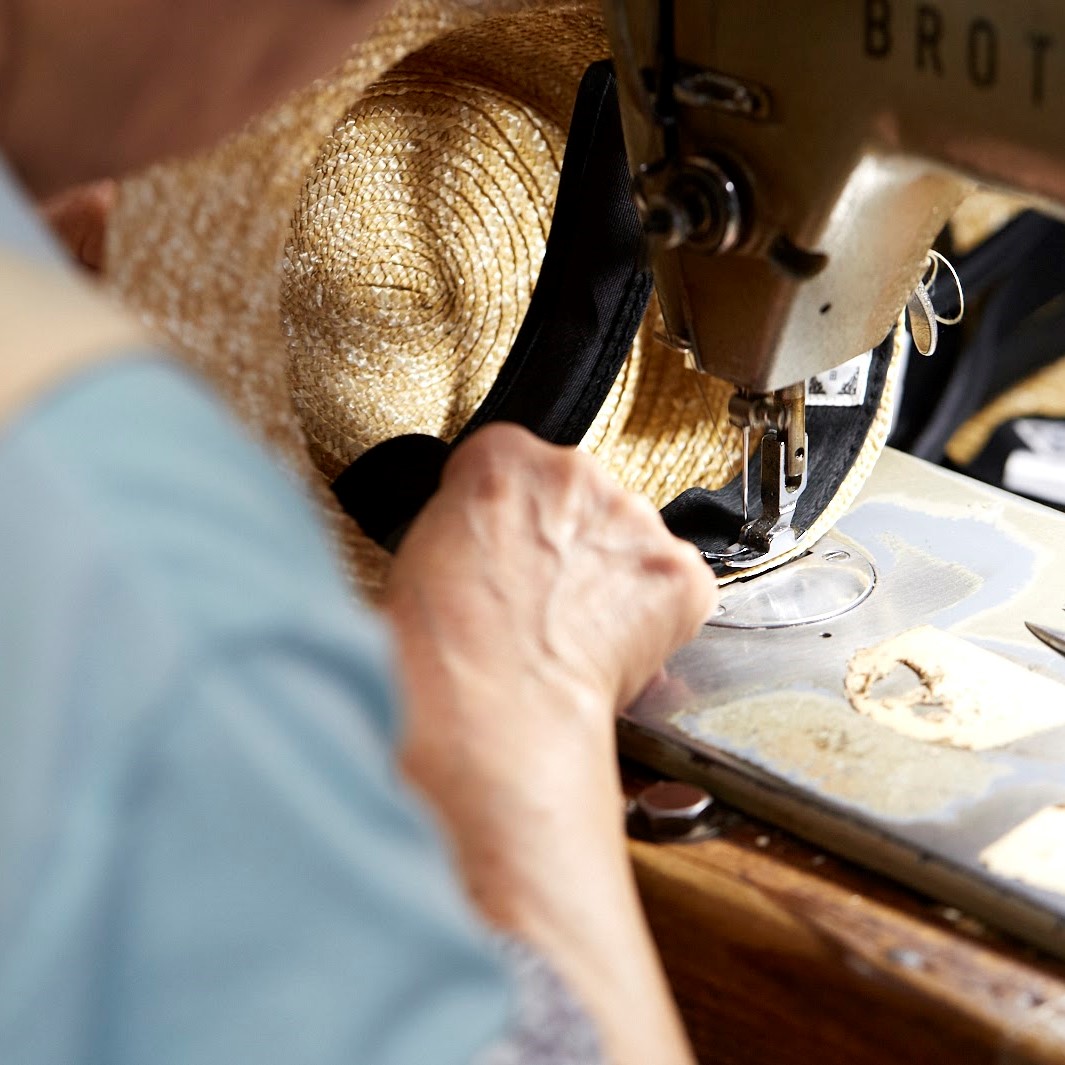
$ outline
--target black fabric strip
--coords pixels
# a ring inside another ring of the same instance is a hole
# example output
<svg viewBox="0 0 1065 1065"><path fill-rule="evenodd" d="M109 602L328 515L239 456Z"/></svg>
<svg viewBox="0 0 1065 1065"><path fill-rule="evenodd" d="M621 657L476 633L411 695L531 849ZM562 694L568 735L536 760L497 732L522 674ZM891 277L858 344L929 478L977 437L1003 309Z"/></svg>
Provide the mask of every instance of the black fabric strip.
<svg viewBox="0 0 1065 1065"><path fill-rule="evenodd" d="M338 476L331 487L345 511L357 521L365 534L390 551L395 551L411 522L438 488L442 471L450 452L449 446L438 438L423 434L405 434L383 442L368 450Z"/></svg>
<svg viewBox="0 0 1065 1065"><path fill-rule="evenodd" d="M459 442L486 422L501 420L519 423L548 441L573 446L583 438L620 370L646 308L652 288L651 273L643 268L643 230L633 202L612 66L606 61L591 65L582 79L569 133L550 234L539 278L517 339L489 395L455 441Z"/></svg>
<svg viewBox="0 0 1065 1065"><path fill-rule="evenodd" d="M516 341L487 397L456 438L455 444L489 421L517 422L551 443L574 445L584 437L620 371L644 314L652 288L652 277L644 265L642 228L634 206L612 67L606 60L590 66L579 87L545 256L529 307ZM377 542L393 550L406 527L435 490L450 448L433 437L411 435L384 442L359 456L335 481L332 488L345 511Z"/></svg>
<svg viewBox="0 0 1065 1065"><path fill-rule="evenodd" d="M860 453L881 402L894 347L894 331L872 354L864 402L861 407L808 406L806 410L807 433L809 438L808 483L796 507L795 526L808 530L832 501ZM704 552L721 552L737 540L742 522L742 480L738 477L717 491L695 487L684 492L662 510L663 519L674 534L691 541ZM760 476L760 457L754 453L748 471L754 505L753 517L758 515L758 487ZM722 566L716 571L721 574L727 571Z"/></svg>

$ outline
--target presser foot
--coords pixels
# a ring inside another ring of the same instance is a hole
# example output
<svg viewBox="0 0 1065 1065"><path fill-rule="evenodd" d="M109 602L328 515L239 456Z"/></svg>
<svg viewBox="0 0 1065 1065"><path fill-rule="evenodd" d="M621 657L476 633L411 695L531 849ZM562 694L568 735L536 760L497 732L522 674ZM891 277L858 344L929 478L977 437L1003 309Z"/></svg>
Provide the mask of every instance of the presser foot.
<svg viewBox="0 0 1065 1065"><path fill-rule="evenodd" d="M805 461L801 466L801 475L797 481L787 475L789 444L786 433L770 429L764 435L761 446L761 475L760 494L762 505L762 515L743 524L738 541L721 553L704 552L704 558L712 564L718 563L728 568L741 570L761 565L792 550L805 530L794 525L795 510L799 499L807 484L807 469ZM808 452L808 440L804 434L802 446L803 456Z"/></svg>

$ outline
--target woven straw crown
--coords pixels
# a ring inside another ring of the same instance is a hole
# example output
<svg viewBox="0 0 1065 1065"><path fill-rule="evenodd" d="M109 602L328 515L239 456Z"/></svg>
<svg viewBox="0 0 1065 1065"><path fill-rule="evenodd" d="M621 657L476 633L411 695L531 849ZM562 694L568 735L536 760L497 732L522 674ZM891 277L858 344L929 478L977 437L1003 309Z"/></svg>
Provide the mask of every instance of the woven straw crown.
<svg viewBox="0 0 1065 1065"><path fill-rule="evenodd" d="M576 88L587 65L608 53L596 5L557 1L483 5L403 2L339 70L198 159L161 166L124 184L109 232L108 273L120 292L223 392L238 414L314 492L358 586L373 593L385 573L388 558L340 511L326 484L369 446L408 431L453 438L485 397L518 333L542 260ZM727 421L728 384L688 372L678 355L654 340L658 314L652 303L626 364L581 446L597 455L618 482L662 506L692 484L715 488L735 477L740 465L739 437ZM828 526L856 494L885 440L890 387L866 447L822 525Z"/></svg>

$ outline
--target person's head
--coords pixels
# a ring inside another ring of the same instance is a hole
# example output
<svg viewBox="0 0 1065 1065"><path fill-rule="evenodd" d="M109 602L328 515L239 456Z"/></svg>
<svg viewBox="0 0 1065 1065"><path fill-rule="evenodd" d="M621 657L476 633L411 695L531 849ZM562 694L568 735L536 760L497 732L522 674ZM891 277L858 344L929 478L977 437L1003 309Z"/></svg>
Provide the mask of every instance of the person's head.
<svg viewBox="0 0 1065 1065"><path fill-rule="evenodd" d="M187 0L179 4L165 0L0 0L0 147L33 192L43 196L74 183L125 172L165 156L191 151L211 142L288 91L323 73L342 57L347 48L366 34L372 21L388 6L388 0Z"/></svg>

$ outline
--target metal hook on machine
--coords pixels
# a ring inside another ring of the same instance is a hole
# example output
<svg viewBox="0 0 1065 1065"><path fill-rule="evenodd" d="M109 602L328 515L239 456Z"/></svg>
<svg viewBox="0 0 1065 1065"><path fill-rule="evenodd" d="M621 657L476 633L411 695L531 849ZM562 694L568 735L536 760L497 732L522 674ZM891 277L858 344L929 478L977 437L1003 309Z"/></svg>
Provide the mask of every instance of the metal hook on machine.
<svg viewBox="0 0 1065 1065"><path fill-rule="evenodd" d="M917 285L906 304L907 316L914 345L920 354L927 356L933 355L938 345L938 325L953 325L961 321L965 310L964 294L958 273L948 259L936 250L931 249L926 262L926 275ZM933 304L930 293L935 283L941 265L945 266L953 278L958 296L959 311L952 317L946 317L937 312Z"/></svg>

